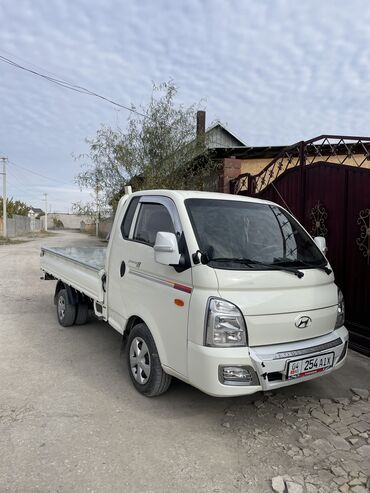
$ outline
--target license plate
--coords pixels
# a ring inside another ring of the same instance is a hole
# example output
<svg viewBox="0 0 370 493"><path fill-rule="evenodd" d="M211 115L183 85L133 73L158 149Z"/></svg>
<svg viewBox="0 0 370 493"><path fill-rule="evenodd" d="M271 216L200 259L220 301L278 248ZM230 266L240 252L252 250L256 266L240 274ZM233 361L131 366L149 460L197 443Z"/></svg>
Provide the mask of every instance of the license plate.
<svg viewBox="0 0 370 493"><path fill-rule="evenodd" d="M288 380L302 377L325 371L333 366L334 360L334 353L332 352L330 353L322 354L315 356L302 359L298 360L290 361L288 365L287 378Z"/></svg>

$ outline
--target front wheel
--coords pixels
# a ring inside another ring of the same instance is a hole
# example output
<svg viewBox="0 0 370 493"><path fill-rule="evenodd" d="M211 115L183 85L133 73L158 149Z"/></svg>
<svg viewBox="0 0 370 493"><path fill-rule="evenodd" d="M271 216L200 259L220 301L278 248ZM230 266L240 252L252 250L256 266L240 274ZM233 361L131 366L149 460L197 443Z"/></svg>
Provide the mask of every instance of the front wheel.
<svg viewBox="0 0 370 493"><path fill-rule="evenodd" d="M127 362L130 375L133 384L138 391L148 397L152 397L157 396L167 391L171 383L172 377L163 371L155 343L151 333L145 324L142 323L135 326L131 331L128 338L127 349Z"/></svg>

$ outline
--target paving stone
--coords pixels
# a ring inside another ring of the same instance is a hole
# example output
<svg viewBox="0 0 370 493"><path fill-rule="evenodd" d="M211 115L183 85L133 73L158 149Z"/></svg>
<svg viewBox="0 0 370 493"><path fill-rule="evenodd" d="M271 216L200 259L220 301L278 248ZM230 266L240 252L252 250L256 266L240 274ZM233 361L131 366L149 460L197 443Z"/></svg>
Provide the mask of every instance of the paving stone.
<svg viewBox="0 0 370 493"><path fill-rule="evenodd" d="M324 405L323 408L324 412L329 415L338 415L339 409L337 404L332 404L328 405Z"/></svg>
<svg viewBox="0 0 370 493"><path fill-rule="evenodd" d="M366 439L368 438L368 433L359 433L359 435L357 436L359 436Z"/></svg>
<svg viewBox="0 0 370 493"><path fill-rule="evenodd" d="M347 429L341 429L336 432L343 438L347 438L351 436L352 435L350 431Z"/></svg>
<svg viewBox="0 0 370 493"><path fill-rule="evenodd" d="M305 483L303 476L301 475L295 475L293 476L292 477L293 482L296 482L302 485L303 487Z"/></svg>
<svg viewBox="0 0 370 493"><path fill-rule="evenodd" d="M360 396L356 395L355 395L353 396L352 396L351 400L354 402L356 402L360 400L361 399Z"/></svg>
<svg viewBox="0 0 370 493"><path fill-rule="evenodd" d="M352 480L348 483L350 487L351 486L362 485L362 482L357 478L356 478Z"/></svg>
<svg viewBox="0 0 370 493"><path fill-rule="evenodd" d="M358 454L365 458L370 459L370 445L363 445L356 450Z"/></svg>
<svg viewBox="0 0 370 493"><path fill-rule="evenodd" d="M356 395L363 399L368 399L368 398L370 394L369 390L365 389L357 388L351 388L351 391Z"/></svg>
<svg viewBox="0 0 370 493"><path fill-rule="evenodd" d="M359 421L358 423L354 423L353 422L352 427L358 431L360 432L358 433L363 433L369 430L370 430L370 424L364 421Z"/></svg>
<svg viewBox="0 0 370 493"><path fill-rule="evenodd" d="M367 478L364 474L360 472L358 475L359 478L361 482L365 484L367 482Z"/></svg>
<svg viewBox="0 0 370 493"><path fill-rule="evenodd" d="M347 398L334 398L333 400L338 403L341 404L345 405L349 405L350 404L350 400Z"/></svg>
<svg viewBox="0 0 370 493"><path fill-rule="evenodd" d="M326 454L333 452L335 450L333 446L325 439L316 439L312 444L313 448Z"/></svg>
<svg viewBox="0 0 370 493"><path fill-rule="evenodd" d="M332 404L332 400L331 399L321 398L323 399L319 399L319 401L322 406L330 404Z"/></svg>
<svg viewBox="0 0 370 493"><path fill-rule="evenodd" d="M347 477L347 473L346 472L342 467L338 466L335 466L331 467L331 472L336 476L342 476Z"/></svg>
<svg viewBox="0 0 370 493"><path fill-rule="evenodd" d="M298 483L297 483L289 481L286 482L287 492L290 493L303 493L303 486Z"/></svg>
<svg viewBox="0 0 370 493"><path fill-rule="evenodd" d="M342 493L348 493L349 491L349 486L347 484L343 484L345 485L340 486L339 491Z"/></svg>
<svg viewBox="0 0 370 493"><path fill-rule="evenodd" d="M353 445L357 443L359 440L358 438L349 438L349 442Z"/></svg>
<svg viewBox="0 0 370 493"><path fill-rule="evenodd" d="M344 485L343 484L347 483L348 477L347 479L347 475L345 476L340 477L336 477L335 476L334 481L338 486Z"/></svg>
<svg viewBox="0 0 370 493"><path fill-rule="evenodd" d="M328 427L319 421L313 420L310 421L308 425L306 432L313 437L320 438L327 438L333 435L333 430Z"/></svg>
<svg viewBox="0 0 370 493"><path fill-rule="evenodd" d="M368 489L363 486L355 486L351 488L351 493L369 493Z"/></svg>
<svg viewBox="0 0 370 493"><path fill-rule="evenodd" d="M332 437L328 439L331 444L335 449L340 450L350 450L350 446L346 440L342 437L333 435Z"/></svg>
<svg viewBox="0 0 370 493"><path fill-rule="evenodd" d="M329 483L332 479L332 473L327 470L321 469L318 473L322 484Z"/></svg>
<svg viewBox="0 0 370 493"><path fill-rule="evenodd" d="M358 463L353 460L345 460L341 462L341 467L343 467L349 475L353 477L357 477L358 473L360 472L360 468L358 464Z"/></svg>
<svg viewBox="0 0 370 493"><path fill-rule="evenodd" d="M297 401L298 400L292 399L290 399L285 402L285 407L286 407L292 410L298 410L298 409L302 408L302 403Z"/></svg>
<svg viewBox="0 0 370 493"><path fill-rule="evenodd" d="M340 421L338 422L346 426L351 425L358 422L358 417L351 415L353 416L343 417L339 416Z"/></svg>
<svg viewBox="0 0 370 493"><path fill-rule="evenodd" d="M370 423L370 412L364 414L362 414L361 419L369 423Z"/></svg>
<svg viewBox="0 0 370 493"><path fill-rule="evenodd" d="M320 485L321 483L321 481L317 474L315 475L310 474L306 476L306 482L311 483L315 485Z"/></svg>
<svg viewBox="0 0 370 493"><path fill-rule="evenodd" d="M306 483L306 489L307 493L317 493L318 491L318 489L314 485L310 483Z"/></svg>
<svg viewBox="0 0 370 493"><path fill-rule="evenodd" d="M272 478L272 488L274 492L279 493L284 493L285 489L285 483L283 477L279 476Z"/></svg>
<svg viewBox="0 0 370 493"><path fill-rule="evenodd" d="M332 423L333 423L333 418L330 417L322 412L317 410L313 410L311 413L311 416L317 419L323 423L328 426L329 425Z"/></svg>
<svg viewBox="0 0 370 493"><path fill-rule="evenodd" d="M359 401L361 402L356 402L356 403L352 405L351 410L353 414L353 415L358 416L370 412L370 402L366 401Z"/></svg>

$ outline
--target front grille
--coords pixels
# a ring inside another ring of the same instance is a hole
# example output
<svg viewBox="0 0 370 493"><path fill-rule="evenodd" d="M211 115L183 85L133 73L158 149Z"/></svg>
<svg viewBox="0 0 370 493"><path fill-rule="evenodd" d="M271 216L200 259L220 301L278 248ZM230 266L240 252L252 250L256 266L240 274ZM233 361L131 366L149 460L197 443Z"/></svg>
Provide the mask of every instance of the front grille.
<svg viewBox="0 0 370 493"><path fill-rule="evenodd" d="M300 349L289 351L275 353L274 360L279 359L294 357L321 351L335 347L339 346L343 342L341 338L338 338L330 342L325 343L307 348Z"/></svg>

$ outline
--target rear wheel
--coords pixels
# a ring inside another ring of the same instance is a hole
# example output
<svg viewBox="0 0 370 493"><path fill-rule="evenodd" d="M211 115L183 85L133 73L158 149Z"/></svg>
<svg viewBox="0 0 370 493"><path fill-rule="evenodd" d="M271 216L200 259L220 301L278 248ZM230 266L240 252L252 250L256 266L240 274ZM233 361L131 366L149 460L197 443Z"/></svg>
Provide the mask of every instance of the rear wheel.
<svg viewBox="0 0 370 493"><path fill-rule="evenodd" d="M163 371L156 346L153 338L146 324L142 323L135 326L131 331L128 338L127 351L127 363L131 379L136 389L141 393L149 397L157 396L167 391L171 383L172 377Z"/></svg>
<svg viewBox="0 0 370 493"><path fill-rule="evenodd" d="M64 327L72 326L75 322L76 316L76 305L69 303L68 297L66 289L61 289L58 293L56 303L57 311L57 315L59 323Z"/></svg>

